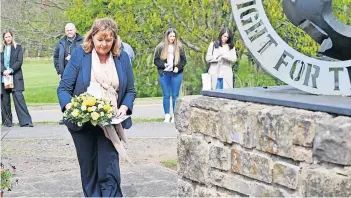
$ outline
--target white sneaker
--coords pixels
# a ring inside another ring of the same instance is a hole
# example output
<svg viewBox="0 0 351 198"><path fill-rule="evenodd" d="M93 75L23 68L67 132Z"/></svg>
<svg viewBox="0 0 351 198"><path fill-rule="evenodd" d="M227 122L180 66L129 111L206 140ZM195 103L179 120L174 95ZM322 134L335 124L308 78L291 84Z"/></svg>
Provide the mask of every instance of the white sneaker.
<svg viewBox="0 0 351 198"><path fill-rule="evenodd" d="M171 121L171 123L174 123L174 116L173 114Z"/></svg>
<svg viewBox="0 0 351 198"><path fill-rule="evenodd" d="M165 118L163 122L168 123L169 123L171 118L170 114L165 114Z"/></svg>

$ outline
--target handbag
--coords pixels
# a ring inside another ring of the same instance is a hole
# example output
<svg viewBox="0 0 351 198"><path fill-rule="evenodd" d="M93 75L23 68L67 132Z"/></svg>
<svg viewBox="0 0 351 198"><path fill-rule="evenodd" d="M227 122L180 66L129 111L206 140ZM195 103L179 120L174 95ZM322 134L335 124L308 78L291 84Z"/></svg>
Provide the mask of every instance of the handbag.
<svg viewBox="0 0 351 198"><path fill-rule="evenodd" d="M208 73L202 73L202 90L211 90L211 75Z"/></svg>
<svg viewBox="0 0 351 198"><path fill-rule="evenodd" d="M14 88L13 75L7 75L9 76L4 76L4 88L6 89L10 89Z"/></svg>

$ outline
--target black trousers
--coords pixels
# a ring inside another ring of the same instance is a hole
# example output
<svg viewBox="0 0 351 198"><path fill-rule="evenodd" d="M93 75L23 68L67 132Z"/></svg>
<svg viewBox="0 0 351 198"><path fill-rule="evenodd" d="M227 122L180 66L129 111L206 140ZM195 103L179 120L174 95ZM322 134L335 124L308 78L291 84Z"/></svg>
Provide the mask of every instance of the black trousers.
<svg viewBox="0 0 351 198"><path fill-rule="evenodd" d="M11 101L10 94L12 93L15 108L16 112L19 122L20 126L23 126L28 124L32 124L32 120L27 107L26 104L22 91L14 91L11 89L2 89L1 100L1 106L2 124L5 125L12 125Z"/></svg>
<svg viewBox="0 0 351 198"><path fill-rule="evenodd" d="M84 195L87 197L123 197L120 185L121 183L119 161L119 156L117 151L110 140L106 138L103 131L100 127L95 127L91 125L84 127L82 130L77 132L70 130L75 146L80 167L81 175L81 179Z"/></svg>

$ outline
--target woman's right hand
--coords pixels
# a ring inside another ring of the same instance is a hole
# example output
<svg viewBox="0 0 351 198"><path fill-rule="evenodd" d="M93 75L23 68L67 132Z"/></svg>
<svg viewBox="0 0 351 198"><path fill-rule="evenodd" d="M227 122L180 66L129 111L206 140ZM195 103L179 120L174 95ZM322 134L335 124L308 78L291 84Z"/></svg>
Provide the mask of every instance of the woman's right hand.
<svg viewBox="0 0 351 198"><path fill-rule="evenodd" d="M218 54L216 57L216 61L219 61L221 59L222 55L223 54Z"/></svg>

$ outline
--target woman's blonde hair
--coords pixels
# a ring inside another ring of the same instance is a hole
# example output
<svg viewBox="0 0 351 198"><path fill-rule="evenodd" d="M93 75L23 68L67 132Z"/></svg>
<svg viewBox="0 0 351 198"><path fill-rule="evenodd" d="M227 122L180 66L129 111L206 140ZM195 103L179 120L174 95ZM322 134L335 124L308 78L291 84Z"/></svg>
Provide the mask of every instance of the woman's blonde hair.
<svg viewBox="0 0 351 198"><path fill-rule="evenodd" d="M109 18L103 18L99 19L96 19L93 24L90 30L86 33L84 41L82 45L85 52L87 53L91 53L94 47L93 38L94 35L101 31L108 31L112 33L114 39L111 50L113 56L119 56L120 54L120 49L118 39L117 31L117 27L116 23L113 19Z"/></svg>
<svg viewBox="0 0 351 198"><path fill-rule="evenodd" d="M17 46L17 42L16 44L15 39L13 33L9 30L5 30L2 35L2 40L3 40L0 48L0 52L3 52L6 44L5 37L4 39L5 35L5 34L9 33L12 37L12 43L11 43L14 47L15 49Z"/></svg>
<svg viewBox="0 0 351 198"><path fill-rule="evenodd" d="M170 28L165 31L163 43L163 47L160 58L162 60L166 60L168 55L168 50L169 44L168 37L170 33L174 33L175 34L174 49L174 64L176 65L179 63L180 59L180 53L181 43L179 40L177 31L173 28Z"/></svg>

